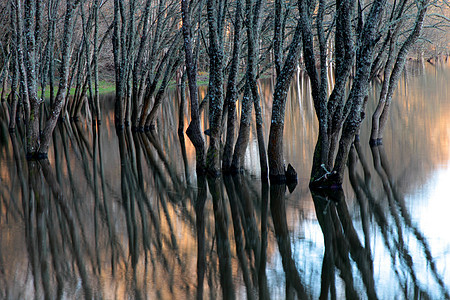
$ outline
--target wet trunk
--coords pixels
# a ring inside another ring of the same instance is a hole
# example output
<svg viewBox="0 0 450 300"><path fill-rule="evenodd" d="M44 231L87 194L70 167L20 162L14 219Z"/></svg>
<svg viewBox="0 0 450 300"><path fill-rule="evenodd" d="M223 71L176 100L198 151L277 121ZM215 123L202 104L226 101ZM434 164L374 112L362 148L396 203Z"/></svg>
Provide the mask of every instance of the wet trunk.
<svg viewBox="0 0 450 300"><path fill-rule="evenodd" d="M132 77L132 96L131 100L133 104L132 121L132 126L135 131L140 121L140 117L142 106L142 99L139 94L139 87L140 79L144 76L145 72L145 68L140 69L139 67L143 60L146 43L149 35L149 31L148 27L149 23L149 16L152 0L147 0L144 10L143 25L142 33L143 35L141 38L138 53L135 60L133 68Z"/></svg>
<svg viewBox="0 0 450 300"><path fill-rule="evenodd" d="M74 1L68 1L66 10L64 26L64 33L62 45L62 58L59 72L60 76L60 80L57 95L49 116L46 121L45 127L42 134L41 145L39 151L40 156L47 157L49 147L53 131L56 125L65 101L68 87L68 83L70 55L70 49L72 42L72 38L74 27L74 14L80 0L76 0Z"/></svg>
<svg viewBox="0 0 450 300"><path fill-rule="evenodd" d="M24 8L24 18L25 24L24 29L26 45L26 49L24 57L26 72L26 77L28 92L30 107L30 113L29 120L27 124L27 157L32 158L39 149L40 141L40 126L39 117L40 103L37 92L37 84L36 63L37 59L35 33L35 22L36 4L29 0L26 0Z"/></svg>
<svg viewBox="0 0 450 300"><path fill-rule="evenodd" d="M248 59L247 72L246 77L251 91L253 103L255 108L256 124L257 135L261 172L261 177L266 178L268 174L267 161L267 157L265 147L263 127L263 120L259 94L256 79L257 63L259 59L259 44L258 44L260 32L260 16L262 1L258 0L253 4L251 0L247 0L246 11L249 19L247 23L247 39Z"/></svg>
<svg viewBox="0 0 450 300"><path fill-rule="evenodd" d="M199 104L198 101L197 74L197 68L193 53L191 33L191 22L189 16L189 10L187 0L181 0L182 22L183 22L182 29L184 38L185 62L189 88L191 113L191 121L186 132L194 146L196 151L196 169L199 174L204 173L205 163L205 144L200 128Z"/></svg>
<svg viewBox="0 0 450 300"><path fill-rule="evenodd" d="M253 108L251 99L250 90L248 83L245 84L243 99L242 97L242 107L240 123L239 132L237 140L235 145L231 167L231 173L236 173L240 172L243 167L245 153L248 145L249 139L251 119L251 113Z"/></svg>
<svg viewBox="0 0 450 300"><path fill-rule="evenodd" d="M285 170L285 166L283 154L283 135L284 127L285 109L288 89L296 67L300 51L301 30L300 21L297 25L291 45L289 47L289 51L281 71L277 79L273 99L272 113L268 147L269 175L271 182L282 183L286 181Z"/></svg>
<svg viewBox="0 0 450 300"><path fill-rule="evenodd" d="M14 9L11 9L12 33L12 43L16 45L11 50L11 58L10 65L11 69L10 73L12 73L11 85L11 89L10 93L8 97L8 101L11 105L9 123L8 127L10 132L15 131L16 126L16 122L19 116L18 109L17 111L18 105L18 97L17 93L19 81L19 71L18 54L17 47L18 41L17 24L15 21L15 14Z"/></svg>
<svg viewBox="0 0 450 300"><path fill-rule="evenodd" d="M125 58L123 57L125 45L125 38L124 33L125 27L124 10L122 1L114 0L114 18L113 22L114 26L112 42L113 46L114 61L116 88L115 111L114 115L115 117L115 124L118 129L122 130L125 125L125 93L126 83L125 79L126 75L125 72Z"/></svg>
<svg viewBox="0 0 450 300"><path fill-rule="evenodd" d="M386 125L390 109L392 98L397 86L406 62L407 54L419 37L422 29L424 20L428 6L428 0L417 4L418 8L417 17L415 21L414 27L410 34L401 47L397 54L393 51L390 50L388 60L391 64L386 67L382 90L380 94L379 102L377 108L372 117L372 129L370 143L376 145L382 143L383 135ZM396 61L391 73L390 70L394 60Z"/></svg>
<svg viewBox="0 0 450 300"><path fill-rule="evenodd" d="M165 91L169 82L170 78L172 77L180 62L180 59L175 59L178 55L173 54L166 68L165 74L160 87L154 101L153 106L149 114L145 120L145 124L144 128L147 129L151 129L151 130L155 128L155 120L158 109L162 103L163 98L164 100ZM179 51L174 51L175 53Z"/></svg>
<svg viewBox="0 0 450 300"><path fill-rule="evenodd" d="M232 160L233 147L235 141L236 111L236 101L238 97L237 86L237 80L239 64L240 54L241 26L242 2L241 0L237 0L236 3L235 22L232 60L231 64L231 68L228 79L226 97L225 102L228 109L227 120L226 142L224 148L222 167L223 172L226 173L230 172Z"/></svg>
<svg viewBox="0 0 450 300"><path fill-rule="evenodd" d="M209 175L215 177L220 174L221 138L221 125L223 105L223 41L222 32L223 30L226 1L220 1L217 3L212 0L207 0L207 8L209 39L209 58L210 74L208 90L209 96L209 119L210 131L209 146L206 158L206 170Z"/></svg>

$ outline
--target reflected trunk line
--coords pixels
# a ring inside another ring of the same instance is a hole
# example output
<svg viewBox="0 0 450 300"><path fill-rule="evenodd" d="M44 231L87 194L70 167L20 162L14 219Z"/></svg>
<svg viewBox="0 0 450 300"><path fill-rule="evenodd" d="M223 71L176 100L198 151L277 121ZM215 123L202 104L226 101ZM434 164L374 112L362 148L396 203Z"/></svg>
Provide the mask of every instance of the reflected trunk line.
<svg viewBox="0 0 450 300"><path fill-rule="evenodd" d="M189 167L186 149L184 134L183 132L182 132L178 134L180 145L184 166L185 175L186 185L190 187L191 183L189 171Z"/></svg>
<svg viewBox="0 0 450 300"><path fill-rule="evenodd" d="M371 186L371 174L369 164L364 154L362 148L361 150L361 145L359 141L358 142L359 136L358 134L358 139L355 138L355 140L353 144L357 153L359 160L363 169L364 177L364 181L366 186L369 187Z"/></svg>
<svg viewBox="0 0 450 300"><path fill-rule="evenodd" d="M126 145L126 133L122 130L116 130L119 140L119 146L121 166L121 188L122 204L124 211L126 223L128 242L129 251L129 255L131 259L132 268L135 269L138 259L138 255L136 231L137 230L136 219L134 213L134 198L130 196L135 194L134 193L133 185L130 181L130 177L132 173L130 162L128 156L126 152L128 147Z"/></svg>
<svg viewBox="0 0 450 300"><path fill-rule="evenodd" d="M102 126L97 126L98 138L98 154L101 183L103 203L103 208L105 223L106 227L108 231L108 236L111 252L111 266L112 276L115 277L116 263L115 258L120 255L118 253L119 251L118 247L119 243L117 241L117 236L114 224L112 224L111 220L109 204L107 200L106 184L105 179L104 172L103 155L101 139L101 131Z"/></svg>
<svg viewBox="0 0 450 300"><path fill-rule="evenodd" d="M57 145L57 135L56 133L58 132L60 136L64 134L63 129L63 128L60 122L59 121L56 128L55 126L56 131L55 129L53 136L52 134L54 157L54 161L55 165L56 175L58 181L61 185L62 179L62 169L63 167L61 163L62 155L63 154L59 151L59 147Z"/></svg>
<svg viewBox="0 0 450 300"><path fill-rule="evenodd" d="M269 293L267 279L265 271L266 271L267 254L268 240L268 216L269 208L268 210L269 200L269 185L267 179L262 179L261 194L261 234L260 259L258 263L258 286L259 298L263 300L270 298Z"/></svg>
<svg viewBox="0 0 450 300"><path fill-rule="evenodd" d="M360 186L364 184L358 174L356 169L357 165L357 152L356 147L352 146L349 153L348 162L348 171L350 183L354 192L355 192L357 202L360 207L360 211L363 230L364 236L364 248L366 252L366 255L370 255L371 251L370 238L371 233L370 228L371 223L368 202L364 194L363 190L364 189ZM361 164L365 164L362 161Z"/></svg>
<svg viewBox="0 0 450 300"><path fill-rule="evenodd" d="M39 198L36 204L36 221L37 255L39 259L39 263L41 276L41 283L43 288L44 294L44 299L52 299L52 295L51 291L50 282L49 265L47 261L48 254L47 239L48 234L46 224L47 214L49 209L48 204L48 195L44 194L44 189L41 187L39 190ZM34 184L33 181L35 180L31 180L32 184ZM37 184L35 188L38 188Z"/></svg>
<svg viewBox="0 0 450 300"><path fill-rule="evenodd" d="M296 292L299 299L308 299L309 297L301 280L300 274L296 268L295 263L292 257L291 243L287 224L286 213L285 198L284 196L286 188L286 184L270 185L270 205L275 233L280 254L281 254L283 267L286 277L286 286L288 286L288 281L292 285Z"/></svg>
<svg viewBox="0 0 450 300"><path fill-rule="evenodd" d="M142 151L140 142L138 136L133 133L134 146L136 150L136 156L137 180L138 198L137 205L138 203L139 212L141 217L142 229L141 227L142 233L143 244L144 250L144 254L151 246L149 237L152 235L149 231L150 228L148 223L147 216L144 205L145 197L145 193L143 173L142 166Z"/></svg>
<svg viewBox="0 0 450 300"><path fill-rule="evenodd" d="M76 222L72 215L69 207L66 202L67 202L63 195L63 193L53 174L49 164L48 160L41 160L39 163L42 168L43 173L44 177L50 188L56 202L62 210L69 230L72 242L72 251L75 256L76 264L78 268L78 272L81 278L84 292L86 298L90 299L94 296L92 290L85 265L81 253L80 249L81 243L76 228Z"/></svg>
<svg viewBox="0 0 450 300"><path fill-rule="evenodd" d="M58 250L62 248L59 244L56 231L54 234L50 234L48 235L50 251L51 253L52 264L57 284L56 299L62 299L64 285L63 268L63 262L69 260L64 257L64 254ZM46 220L49 231L56 230L57 227L53 220L54 220L53 209L49 207L47 220Z"/></svg>
<svg viewBox="0 0 450 300"><path fill-rule="evenodd" d="M91 174L89 170L90 159L86 158L85 150L82 143L80 141L79 136L83 134L79 126L77 121L75 124L76 125L72 133L77 144L72 143L73 146L77 145L79 150L78 157L79 161L82 163L84 174L87 184L91 191L95 191L92 182ZM72 187L72 191L77 199L82 199L86 192L79 192L76 187L79 186L75 182L72 172L72 168L70 166L70 161L69 150L67 149L67 145L64 138L63 145L66 158L67 166L67 170L70 179L70 183ZM76 211L78 211L77 205L75 207ZM91 154L90 156L91 159L94 160ZM79 213L77 213L78 217L79 220ZM90 147L85 147L88 149Z"/></svg>
<svg viewBox="0 0 450 300"><path fill-rule="evenodd" d="M436 265L433 258L431 253L430 248L425 237L420 231L417 226L413 225L412 219L406 207L405 201L403 196L401 196L393 181L389 166L389 162L383 145L379 145L378 148L381 165L387 177L392 194L396 203L399 207L401 216L407 228L411 230L418 241L422 245L425 258L426 258L435 278L438 283L445 298L450 298L450 293L445 287L443 280L437 270Z"/></svg>
<svg viewBox="0 0 450 300"><path fill-rule="evenodd" d="M90 143L84 134L84 130L80 127L80 122L73 122L75 126L76 127L72 127L73 132L78 145L81 152L83 154L87 153L88 154L90 159L92 159L93 155Z"/></svg>
<svg viewBox="0 0 450 300"><path fill-rule="evenodd" d="M340 276L345 283L345 291L347 299L358 299L360 298L355 289L352 267L349 259L350 251L350 244L343 230L343 226L340 221L336 209L336 205L332 202L334 198L330 195L326 193L322 195L315 192L312 192L316 212L322 231L324 235L325 249L322 267L322 274L321 299L328 299L328 292L332 298L336 298L336 292L335 271L334 266L340 270Z"/></svg>
<svg viewBox="0 0 450 300"><path fill-rule="evenodd" d="M374 167L378 175L382 182L386 197L387 197L391 214L394 219L396 225L398 237L398 243L402 248L404 244L403 237L403 231L399 215L396 204L394 202L394 198L393 193L389 179L387 174L382 166L380 156L380 147L371 147L371 150L373 159Z"/></svg>
<svg viewBox="0 0 450 300"><path fill-rule="evenodd" d="M139 209L142 220L142 225L143 243L144 249L149 250L151 249L150 241L149 239L151 231L148 230L148 223L145 211L143 204L145 203L147 207L153 226L154 226L158 236L156 245L157 249L161 249L162 245L160 237L160 231L158 219L152 207L149 199L145 191L145 186L144 182L142 166L143 166L141 157L142 153L142 147L141 142L140 135L133 134L135 145L136 150L137 166L137 173L138 179L136 179L138 187L137 188L139 197L138 204Z"/></svg>
<svg viewBox="0 0 450 300"><path fill-rule="evenodd" d="M244 230L245 237L246 243L246 248L253 251L255 266L260 259L260 239L258 229L256 223L255 210L251 199L257 198L255 197L250 197L248 193L248 185L243 184L243 178L238 174L237 176L233 176L233 181L235 188L236 186L237 198L241 201L236 201L236 203L240 209L241 218ZM251 260L251 254L250 257Z"/></svg>
<svg viewBox="0 0 450 300"><path fill-rule="evenodd" d="M42 187L38 184L40 180L40 172L39 163L31 161L28 164L29 199L26 203L24 202L25 225L25 237L29 259L33 276L33 283L36 295L41 295L41 291L40 284L43 284L40 270L39 247L39 241L37 231L37 217L38 213L36 212L38 203L45 197L42 195ZM44 295L45 297L45 290Z"/></svg>
<svg viewBox="0 0 450 300"><path fill-rule="evenodd" d="M25 157L24 153L20 150L24 148L18 145L17 136L16 138L17 133L10 133L10 137L13 149L13 155L17 172L17 176L18 176L21 188L22 203L28 203L29 199L27 193L26 193L28 189L25 174L23 170L23 166L22 157ZM20 217L25 220L26 217L24 209L22 214L22 212L15 200L15 197L10 196L10 200L11 199L10 203L12 203L14 207L17 211Z"/></svg>
<svg viewBox="0 0 450 300"><path fill-rule="evenodd" d="M126 158L125 150L121 147L122 166L124 167L123 171L125 178L125 182L123 186L126 195L138 195L137 203L142 209L140 209L141 213L141 221L144 228L145 226L145 216L143 210L143 208L140 203L140 199L145 200L145 194L143 190L139 188L138 179L136 179L136 173L132 170L129 162ZM134 215L135 209L134 203L136 199L134 197L122 196L128 201L125 204L127 220L127 225L129 229L130 241L129 239L132 256L133 269L137 263L138 259L137 227L136 216ZM171 241L165 241L172 245L172 250L175 251L175 256L183 271L185 268L181 260L178 252L177 254L177 245L172 224L166 203L162 198L163 196L161 189L158 189L159 199L166 217L171 235ZM158 238L158 243L160 246L158 250L162 255L162 244L160 239ZM172 269L168 265L169 260L163 259L167 270ZM120 146L124 146L125 142L124 137ZM158 230L158 236L162 235ZM154 218L155 222L156 224L156 218ZM187 273L184 270L183 273Z"/></svg>
<svg viewBox="0 0 450 300"><path fill-rule="evenodd" d="M375 289L375 284L373 274L373 263L370 252L367 252L367 249L363 248L361 243L354 227L345 201L345 197L343 192L341 189L341 193L339 203L336 207L336 209L340 223L341 223L345 238L348 243L351 256L356 263L360 272L362 276L363 281L366 288L367 295L369 299L378 299Z"/></svg>
<svg viewBox="0 0 450 300"><path fill-rule="evenodd" d="M217 251L219 259L219 265L220 279L222 290L222 295L223 299L235 299L235 295L231 265L232 261L229 238L228 237L228 225L227 223L228 217L226 213L226 206L224 202L223 192L219 178L208 178L208 185L212 197L214 212Z"/></svg>
<svg viewBox="0 0 450 300"><path fill-rule="evenodd" d="M322 265L321 282L321 289L319 299L328 299L329 292L331 299L336 299L335 267L335 257L334 244L336 243L335 238L335 228L330 216L330 210L327 199L323 200L317 197L315 193L312 193L317 219L324 235L324 242L325 248ZM346 284L346 290L349 286L353 286L353 279L350 272L345 272L342 270L341 276ZM350 273L351 280L348 280L346 274Z"/></svg>
<svg viewBox="0 0 450 300"><path fill-rule="evenodd" d="M143 150L148 164L151 169L152 167L152 173L154 176L154 181L155 183L159 181L162 183L162 188L158 188L159 194L163 191L176 190L178 189L170 186L164 175L162 170L156 160L151 149L149 141L149 136L144 134L145 135L139 135L140 141L144 144ZM174 177L178 179L172 183L178 182L177 184L180 188L182 192L182 199L185 199L191 192L184 187L183 186L177 176ZM185 215L183 216L189 220L193 227L195 223L193 219L190 215L185 206L179 206L178 209ZM179 196L178 198L176 193L167 193L169 199L173 204L182 203Z"/></svg>
<svg viewBox="0 0 450 300"><path fill-rule="evenodd" d="M197 242L197 293L196 298L199 300L203 299L203 295L204 277L206 269L206 253L205 230L205 223L204 212L205 204L207 196L206 177L204 176L198 176L197 181L197 187L198 189L196 201L194 205L195 206L196 220Z"/></svg>
<svg viewBox="0 0 450 300"><path fill-rule="evenodd" d="M148 138L150 142L156 150L159 157L163 163L163 164L165 168L168 173L174 187L174 189L179 190L183 190L183 186L184 187L181 183L181 181L178 177L176 172L169 162L165 153L162 149L155 136L154 137L154 132L149 132L145 134Z"/></svg>
<svg viewBox="0 0 450 300"><path fill-rule="evenodd" d="M161 170L153 166L157 166L151 150L148 139L145 135L140 135L140 141L144 143L143 148L146 160L153 172L152 173L154 176L155 183L157 178L163 181L163 186L166 190L168 185L164 184L164 180L159 172ZM160 226L159 221L158 223L159 218L154 211L151 204L150 200L144 192L145 191L141 190L141 194L146 204L151 216L152 222L154 226L157 236L156 243L157 241L157 248L160 252L162 248L161 233Z"/></svg>
<svg viewBox="0 0 450 300"><path fill-rule="evenodd" d="M99 193L98 180L96 175L98 172L98 165L97 161L98 157L98 153L99 137L97 129L97 122L92 126L93 140L93 154L94 152L93 161L93 168L92 173L93 171L94 185L94 228L95 246L96 270L96 274L102 274L100 258L99 237L99 225L98 219L100 207L100 197ZM56 170L60 170L56 164Z"/></svg>
<svg viewBox="0 0 450 300"><path fill-rule="evenodd" d="M186 272L186 267L182 260L181 261L181 257L178 252L179 252L178 245L176 238L174 227L173 227L169 212L167 206L167 204L164 198L165 194L160 190L158 190L159 196L159 203L161 203L166 220L167 223L169 228L170 238L171 236L170 241L172 246L170 250L173 252L184 274L185 270Z"/></svg>
<svg viewBox="0 0 450 300"><path fill-rule="evenodd" d="M162 185L164 190L168 191L174 189L174 187L171 187L167 180L154 155L150 145L150 140L148 136L146 135L140 135L142 143L143 142L144 143L145 155L147 162L152 171L152 175L154 176L154 181L155 183L158 179L160 181ZM179 202L179 199L175 199L175 197L169 193L169 196L174 203Z"/></svg>
<svg viewBox="0 0 450 300"><path fill-rule="evenodd" d="M380 229L383 239L385 245L390 254L392 267L394 268L396 277L398 278L398 284L403 288L404 295L408 295L407 286L407 278L401 278L400 273L396 268L396 254L399 250L399 243L395 241L394 232L391 228L387 219L385 215L385 208L381 206L381 204L376 201L370 189L367 186L364 191L372 209L375 217L376 222ZM416 276L412 274L413 281L415 289L418 289L423 296L427 294L422 288L418 286ZM399 253L399 258L403 261L405 265L408 265L408 263L404 261L406 257ZM374 158L374 164L379 163L377 154L375 156L372 150L372 154ZM392 246L390 241L390 237L392 237ZM411 267L409 271L413 271Z"/></svg>
<svg viewBox="0 0 450 300"><path fill-rule="evenodd" d="M230 176L226 176L223 178L230 205L231 212L232 214L233 230L235 238L236 250L239 261L242 271L247 293L247 299L255 299L256 295L255 294L254 287L249 270L247 257L245 251L244 238L242 234L243 229L242 227L240 215L237 206L237 199L235 187L232 179Z"/></svg>

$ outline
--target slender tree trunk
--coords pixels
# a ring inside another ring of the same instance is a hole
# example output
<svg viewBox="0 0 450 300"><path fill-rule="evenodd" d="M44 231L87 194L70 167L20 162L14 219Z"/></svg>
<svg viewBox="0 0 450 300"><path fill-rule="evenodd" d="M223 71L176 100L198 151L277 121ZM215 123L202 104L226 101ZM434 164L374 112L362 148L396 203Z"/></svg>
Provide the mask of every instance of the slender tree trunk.
<svg viewBox="0 0 450 300"><path fill-rule="evenodd" d="M371 141L375 139L377 144L381 144L382 142L384 130L386 126L391 104L392 98L397 86L405 65L408 52L420 36L428 6L428 0L424 0L419 2L418 3L418 12L414 27L412 31L401 47L397 55L394 66L389 78L389 87L385 99L383 110L379 117L379 123L378 134L376 129L372 128ZM373 123L377 123L377 115L374 115L373 119ZM380 103L382 99L380 96Z"/></svg>
<svg viewBox="0 0 450 300"><path fill-rule="evenodd" d="M287 94L292 77L297 65L299 54L301 35L300 21L297 25L292 42L290 46L288 55L279 76L277 76L277 81L274 92L273 101L271 123L269 135L268 153L269 165L269 175L271 182L278 183L282 183L286 181L284 160L283 155L283 135L284 127L285 109Z"/></svg>
<svg viewBox="0 0 450 300"><path fill-rule="evenodd" d="M267 165L267 157L265 147L263 127L263 120L259 94L257 86L256 77L257 62L259 58L259 46L258 46L260 27L259 23L262 1L258 0L253 4L251 0L247 0L246 10L249 18L247 28L247 42L248 54L247 79L249 83L253 102L255 108L256 124L257 136L259 152L261 172L261 177L266 178L268 174ZM253 9L253 13L249 13L252 11Z"/></svg>
<svg viewBox="0 0 450 300"><path fill-rule="evenodd" d="M253 106L252 104L250 87L247 81L244 88L244 94L242 100L242 106L240 124L238 137L235 145L231 167L231 173L236 173L240 172L243 167L245 153L248 145L251 123L251 114Z"/></svg>
<svg viewBox="0 0 450 300"><path fill-rule="evenodd" d="M207 10L209 34L209 50L210 72L210 77L208 90L209 94L209 119L210 131L209 146L206 159L206 170L209 175L217 177L220 173L220 150L221 126L223 103L223 43L221 34L224 25L222 17L224 1L217 3L213 0L207 0Z"/></svg>
<svg viewBox="0 0 450 300"><path fill-rule="evenodd" d="M200 122L198 98L197 79L197 68L193 57L191 31L191 22L187 0L181 0L182 23L183 21L182 29L184 38L185 60L186 70L188 78L189 91L190 95L191 117L191 121L187 129L186 133L196 149L196 169L198 174L202 174L204 172L205 164L205 145L203 137L200 130Z"/></svg>
<svg viewBox="0 0 450 300"><path fill-rule="evenodd" d="M358 131L364 116L363 106L365 96L367 95L369 86L369 79L374 49L376 42L377 34L376 30L381 18L385 6L386 0L376 0L372 5L371 9L368 15L361 35L363 38L357 58L356 65L356 75L350 93L348 100L350 107L349 113L343 125L342 134L339 144L338 152L335 161L333 172L337 176L331 180L338 184L342 184L345 167L349 151L355 135Z"/></svg>
<svg viewBox="0 0 450 300"><path fill-rule="evenodd" d="M232 160L232 156L235 139L235 128L237 115L236 114L236 101L238 97L237 86L237 80L239 64L240 54L241 27L242 1L238 0L236 2L236 10L235 15L233 49L231 68L228 79L226 97L225 102L228 109L227 120L226 142L224 148L222 166L222 170L226 173L230 171Z"/></svg>
<svg viewBox="0 0 450 300"><path fill-rule="evenodd" d="M42 136L41 145L39 150L40 156L46 157L47 155L53 131L56 125L65 101L68 85L70 55L70 51L74 26L74 17L75 11L79 3L79 0L74 0L72 1L68 1L66 10L64 26L64 33L62 47L62 58L59 73L60 71L60 80L54 106L52 108L51 113L46 122L46 125L43 131Z"/></svg>

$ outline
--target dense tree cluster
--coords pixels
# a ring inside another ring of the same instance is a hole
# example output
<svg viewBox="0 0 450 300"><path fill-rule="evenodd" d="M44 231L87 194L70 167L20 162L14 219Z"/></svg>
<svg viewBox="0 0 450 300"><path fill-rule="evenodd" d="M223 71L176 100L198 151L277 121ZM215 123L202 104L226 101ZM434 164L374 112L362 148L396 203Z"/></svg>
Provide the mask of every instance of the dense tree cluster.
<svg viewBox="0 0 450 300"><path fill-rule="evenodd" d="M3 29L0 38L0 81L3 86L1 99L7 99L10 115L9 126L12 131L18 126L25 125L27 153L30 158L46 157L57 120L67 118L76 121L80 118L83 106L89 112L87 116L99 124L101 117L99 98L99 75L111 68L115 77L115 123L118 131L129 125L136 131L157 130L155 121L169 83L174 79L183 87L181 99L185 99L184 86L187 79L191 122L186 131L197 152L197 172L217 176L221 171L235 173L242 169L254 110L256 125L262 178L269 176L275 182L285 182L286 168L283 156L284 113L288 89L295 70L302 67L309 76L319 130L311 176L311 186L332 186L341 184L348 153L363 120L367 97L373 78L380 78L382 85L378 106L372 118L371 144L381 144L392 95L411 49L419 38L425 23L428 28L440 26L446 15L437 13L445 4L428 0L374 0L370 1L330 0L306 1L282 0L190 0L171 1L157 0L47 0L43 1L7 0L0 5L0 23ZM263 75L271 75L275 80L271 124L263 124L258 78ZM200 71L209 74L208 92L203 100L198 92L198 75ZM209 122L207 146L200 125L200 117L207 102ZM263 127L270 126L267 153ZM75 88L74 97L69 97L70 88ZM431 9L433 18L426 18ZM239 123L236 111L241 111ZM424 53L422 43L419 52ZM178 129L185 130L182 123ZM50 91L46 100L46 90Z"/></svg>

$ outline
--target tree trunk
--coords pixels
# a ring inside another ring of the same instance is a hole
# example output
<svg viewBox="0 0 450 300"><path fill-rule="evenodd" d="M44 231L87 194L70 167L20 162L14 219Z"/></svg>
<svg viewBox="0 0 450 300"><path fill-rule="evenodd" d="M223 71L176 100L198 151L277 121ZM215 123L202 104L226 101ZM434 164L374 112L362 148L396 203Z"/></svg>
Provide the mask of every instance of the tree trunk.
<svg viewBox="0 0 450 300"><path fill-rule="evenodd" d="M62 58L59 72L61 77L55 102L50 115L47 120L42 135L41 145L39 151L40 156L47 157L49 147L53 131L56 125L65 101L68 85L70 55L70 50L74 26L74 14L80 0L75 0L73 1L68 1L66 10L64 28L64 33L62 47Z"/></svg>
<svg viewBox="0 0 450 300"><path fill-rule="evenodd" d="M225 102L228 109L227 122L226 142L224 149L222 165L222 169L224 173L230 172L232 160L232 152L235 138L236 108L236 101L238 97L237 86L237 80L239 64L240 54L241 25L242 4L242 0L237 0L236 3L235 22L232 60L231 64L231 68L228 79L226 97Z"/></svg>
<svg viewBox="0 0 450 300"><path fill-rule="evenodd" d="M197 68L193 57L191 33L191 24L187 0L181 0L182 24L182 29L184 38L185 60L186 70L188 78L189 91L190 95L191 113L191 121L186 132L194 146L196 151L196 169L198 174L203 174L205 167L205 145L203 137L200 130L200 123L198 99L197 78Z"/></svg>
<svg viewBox="0 0 450 300"><path fill-rule="evenodd" d="M252 106L250 87L247 81L244 88L244 94L242 100L242 107L240 123L239 132L237 140L235 145L231 167L230 171L234 174L240 172L243 167L245 154L249 140L250 127L251 121L251 115L253 104Z"/></svg>
<svg viewBox="0 0 450 300"><path fill-rule="evenodd" d="M271 182L278 183L283 183L286 181L285 170L285 165L283 155L283 135L284 127L285 109L287 94L292 77L298 61L301 36L301 27L299 22L296 27L293 39L289 48L289 52L283 67L277 79L273 99L271 123L269 135L268 153L269 167L269 175Z"/></svg>
<svg viewBox="0 0 450 300"><path fill-rule="evenodd" d="M220 174L220 158L221 126L223 103L223 40L221 34L224 25L222 17L225 2L219 1L219 5L213 0L207 0L207 10L209 34L209 50L210 72L210 77L208 90L209 94L209 117L210 133L209 146L206 158L206 170L208 174L215 177Z"/></svg>

